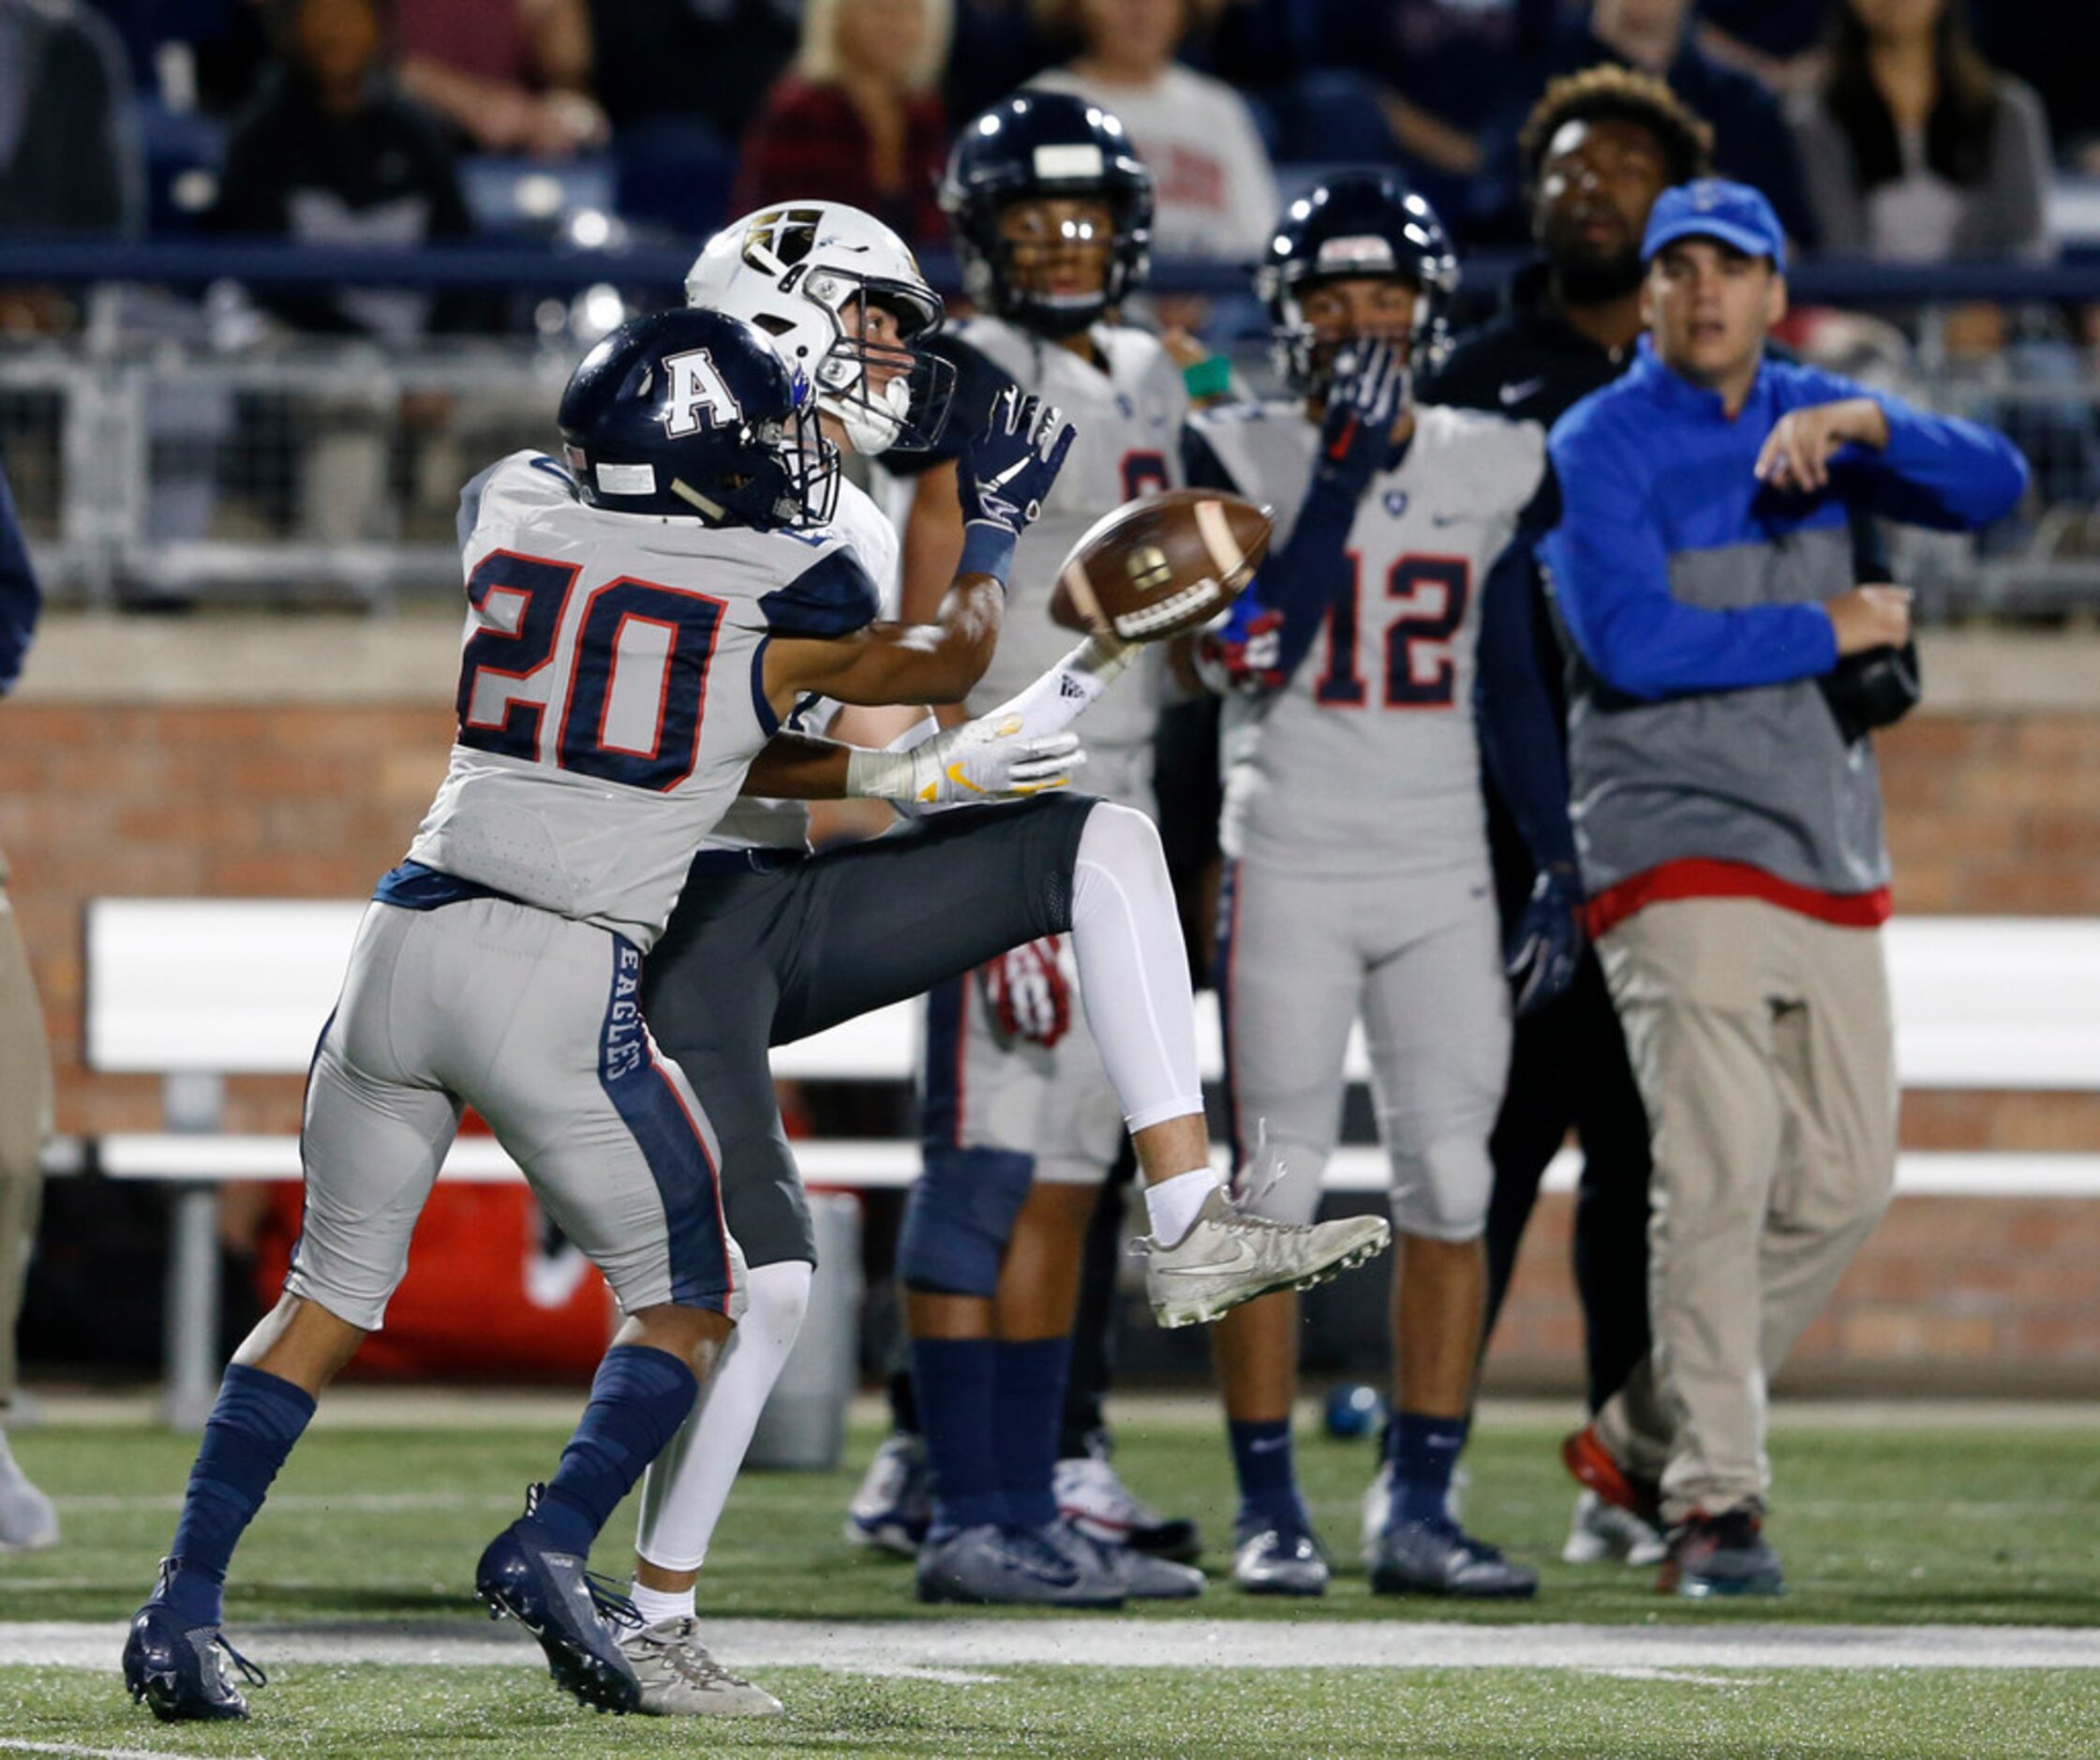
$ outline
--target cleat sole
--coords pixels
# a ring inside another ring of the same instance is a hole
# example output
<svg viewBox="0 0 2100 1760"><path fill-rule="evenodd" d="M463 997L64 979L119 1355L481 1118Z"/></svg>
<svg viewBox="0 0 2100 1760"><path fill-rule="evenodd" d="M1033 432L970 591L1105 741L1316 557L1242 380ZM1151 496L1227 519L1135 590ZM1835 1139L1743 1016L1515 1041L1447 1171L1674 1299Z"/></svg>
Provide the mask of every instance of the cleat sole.
<svg viewBox="0 0 2100 1760"><path fill-rule="evenodd" d="M560 1634L532 1621L499 1591L477 1591L477 1597L489 1607L492 1618L513 1618L540 1643L547 1663L549 1674L556 1684L589 1708L622 1715L639 1709L640 1695L638 1685Z"/></svg>
<svg viewBox="0 0 2100 1760"><path fill-rule="evenodd" d="M1284 1278L1231 1296L1229 1300L1211 1299L1153 1309L1156 1325L1169 1330L1214 1321L1236 1307L1271 1293L1288 1290L1305 1290L1333 1280L1343 1273L1363 1265L1387 1249L1391 1233L1351 1249L1318 1268L1293 1277Z"/></svg>

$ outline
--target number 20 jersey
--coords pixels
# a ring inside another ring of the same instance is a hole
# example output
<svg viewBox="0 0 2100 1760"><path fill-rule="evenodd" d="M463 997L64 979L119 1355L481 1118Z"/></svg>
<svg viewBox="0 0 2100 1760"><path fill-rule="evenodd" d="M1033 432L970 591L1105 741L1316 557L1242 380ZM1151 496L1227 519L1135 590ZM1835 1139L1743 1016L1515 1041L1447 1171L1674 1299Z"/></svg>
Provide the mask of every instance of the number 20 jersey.
<svg viewBox="0 0 2100 1760"><path fill-rule="evenodd" d="M501 460L467 487L461 514L468 600L454 743L447 774L409 853L410 859L559 915L610 929L647 949L663 932L696 847L736 798L749 765L778 726L762 689L762 659L770 635L840 636L875 616L876 589L842 539L603 512L582 504L554 461L528 451Z"/></svg>
<svg viewBox="0 0 2100 1760"><path fill-rule="evenodd" d="M1265 864L1352 873L1428 873L1486 863L1486 830L1473 696L1482 596L1488 577L1545 477L1544 434L1536 425L1438 406L1418 407L1415 432L1396 466L1376 474L1360 502L1345 545L1350 577L1289 685L1267 696L1230 695L1223 706L1221 844L1228 856ZM1276 510L1273 558L1286 545L1311 477L1319 431L1295 402L1205 411L1192 419L1191 471Z"/></svg>

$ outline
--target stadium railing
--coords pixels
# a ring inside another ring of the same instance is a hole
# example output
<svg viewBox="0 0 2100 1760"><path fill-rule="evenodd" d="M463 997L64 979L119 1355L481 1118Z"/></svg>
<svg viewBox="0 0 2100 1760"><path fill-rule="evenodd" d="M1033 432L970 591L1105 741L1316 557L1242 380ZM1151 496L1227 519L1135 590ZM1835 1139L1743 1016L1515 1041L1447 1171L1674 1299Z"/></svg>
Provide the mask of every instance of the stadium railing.
<svg viewBox="0 0 2100 1760"><path fill-rule="evenodd" d="M407 252L224 241L91 242L12 237L0 254L0 283L82 290L83 326L71 336L15 345L0 355L0 448L46 582L56 597L93 604L317 600L375 606L456 590L452 516L457 484L503 450L547 443L555 398L579 348L625 310L675 299L690 259L686 250L647 246L618 253L494 245L436 246ZM1905 539L1896 549L1899 577L1919 589L1928 617L1976 612L2051 616L2100 607L2100 383L2061 314L2100 301L2100 263L1911 267L1828 261L1803 265L1793 279L1796 305L1907 315L1912 323L1858 325L1845 334L1845 364L1923 402L2006 425L2034 462L2038 486L2027 508L1979 539ZM240 290L490 294L523 333L515 337L446 336L404 344L289 334L266 319ZM2015 341L1983 363L1950 363L1934 345L1933 311L1978 299L2016 307ZM1208 295L1246 315L1245 275L1234 265L1161 262L1154 279L1160 292ZM1517 261L1505 254L1467 261L1467 296L1484 310ZM1224 344L1249 389L1268 383L1261 336L1244 328ZM952 289L954 263L930 258L929 275Z"/></svg>
<svg viewBox="0 0 2100 1760"><path fill-rule="evenodd" d="M156 1074L163 1080L164 1131L104 1135L82 1157L110 1178L171 1182L177 1187L169 1256L164 1411L174 1424L201 1424L218 1381L216 1186L229 1181L298 1178L298 1137L229 1133L222 1128L223 1084L230 1075L301 1075L335 999L364 902L100 898L85 915L82 1060L92 1071ZM1908 1089L2100 1091L2100 918L1898 917L1887 931L1901 1082ZM2090 1196L2100 1192L2100 1155L1922 1153L1899 1158L1899 1195ZM919 1010L901 1004L775 1051L775 1076L808 1081L912 1083L918 1053ZM811 1186L868 1189L907 1186L919 1167L916 1141L883 1138L797 1140L799 1168ZM441 1176L448 1181L517 1180L519 1171L492 1139L470 1135L456 1141ZM1326 1170L1326 1190L1382 1191L1388 1174L1379 1150L1345 1146ZM1215 1009L1205 996L1199 1020L1206 1079L1215 1081L1222 1062ZM1571 1187L1581 1164L1571 1149L1548 1174L1550 1188ZM1369 1074L1360 1032L1348 1054L1353 1081Z"/></svg>

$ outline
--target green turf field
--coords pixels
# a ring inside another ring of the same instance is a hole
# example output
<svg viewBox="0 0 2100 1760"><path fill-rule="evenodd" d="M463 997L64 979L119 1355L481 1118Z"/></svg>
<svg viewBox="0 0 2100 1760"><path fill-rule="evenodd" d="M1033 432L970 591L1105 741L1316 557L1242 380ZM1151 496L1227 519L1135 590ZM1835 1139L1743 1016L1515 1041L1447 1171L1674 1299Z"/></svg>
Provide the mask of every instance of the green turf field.
<svg viewBox="0 0 2100 1760"><path fill-rule="evenodd" d="M124 1700L112 1675L23 1663L0 1623L0 1752L511 1756L631 1747L875 1754L2100 1754L2100 1667L1739 1666L1725 1654L1663 1668L1056 1667L1035 1658L898 1673L886 1663L750 1669L790 1705L786 1721L734 1727L597 1719L564 1702L529 1664L439 1667L284 1663L247 1726L163 1729ZM1200 1660L1207 1629L1265 1645L1255 1620L1303 1645L1325 1622L1454 1620L1652 1628L1666 1637L1768 1622L1893 1629L1916 1625L2100 1627L2100 1419L2028 1427L1832 1424L1810 1411L1775 1425L1776 1514L1769 1527L1793 1585L1783 1601L1701 1608L1653 1595L1650 1574L1558 1563L1572 1489L1558 1470L1556 1428L1488 1415L1469 1454L1468 1525L1543 1570L1536 1604L1474 1606L1372 1598L1354 1560L1358 1498L1373 1466L1371 1447L1300 1432L1301 1469L1340 1573L1324 1603L1264 1603L1215 1582L1201 1602L1147 1609L1126 1626L1135 1648L1155 1626L1178 1661ZM231 1635L268 1666L276 1624L341 1620L353 1632L487 1635L466 1596L479 1546L516 1511L521 1484L548 1469L560 1438L554 1428L319 1428L304 1441L243 1548L228 1597ZM52 1426L17 1437L17 1456L60 1500L67 1539L58 1551L0 1560L0 1622L116 1622L138 1603L166 1543L193 1441L150 1429ZM862 1429L839 1473L749 1475L733 1501L701 1586L703 1617L865 1623L953 1619L911 1600L909 1567L853 1552L838 1539L839 1517L874 1434ZM1230 1514L1229 1475L1214 1421L1200 1409L1142 1404L1121 1424L1119 1464L1135 1487L1203 1520L1216 1571ZM621 1513L595 1562L623 1574L632 1516ZM1273 1660L1362 1663L1355 1654L1291 1651ZM2018 1632L1986 1639L2024 1661ZM1333 1634L1343 1651L1364 1641L1355 1624Z"/></svg>

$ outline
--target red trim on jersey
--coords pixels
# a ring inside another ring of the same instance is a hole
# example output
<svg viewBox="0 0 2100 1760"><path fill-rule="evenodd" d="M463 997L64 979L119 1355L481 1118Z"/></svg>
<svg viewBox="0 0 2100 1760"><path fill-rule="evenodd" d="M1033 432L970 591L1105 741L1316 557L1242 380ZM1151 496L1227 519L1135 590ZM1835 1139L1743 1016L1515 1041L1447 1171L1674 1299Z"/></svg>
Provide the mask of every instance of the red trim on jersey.
<svg viewBox="0 0 2100 1760"><path fill-rule="evenodd" d="M1587 930L1592 938L1600 937L1649 904L1699 898L1743 898L1758 900L1839 927L1874 928L1892 915L1891 894L1886 887L1854 894L1834 893L1796 885L1747 864L1708 858L1683 858L1646 870L1593 896L1586 904Z"/></svg>

